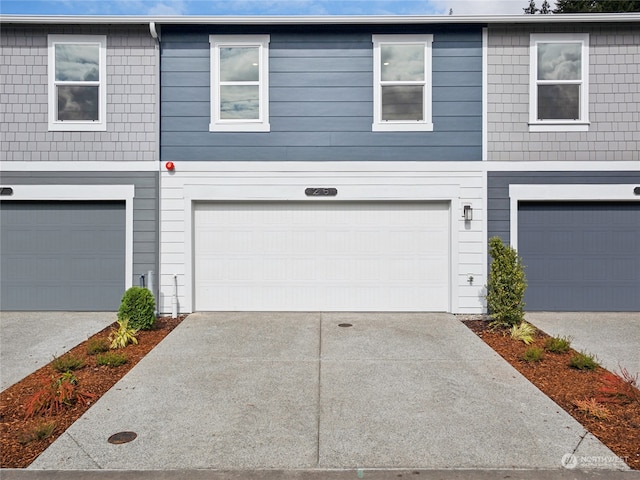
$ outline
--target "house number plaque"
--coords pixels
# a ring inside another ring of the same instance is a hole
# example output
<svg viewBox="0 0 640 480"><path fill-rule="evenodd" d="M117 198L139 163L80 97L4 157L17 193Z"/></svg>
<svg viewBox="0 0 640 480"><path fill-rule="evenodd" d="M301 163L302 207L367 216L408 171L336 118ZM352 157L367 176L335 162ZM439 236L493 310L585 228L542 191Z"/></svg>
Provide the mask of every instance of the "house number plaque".
<svg viewBox="0 0 640 480"><path fill-rule="evenodd" d="M331 188L325 187L310 187L305 189L305 196L337 196L337 189L332 187Z"/></svg>

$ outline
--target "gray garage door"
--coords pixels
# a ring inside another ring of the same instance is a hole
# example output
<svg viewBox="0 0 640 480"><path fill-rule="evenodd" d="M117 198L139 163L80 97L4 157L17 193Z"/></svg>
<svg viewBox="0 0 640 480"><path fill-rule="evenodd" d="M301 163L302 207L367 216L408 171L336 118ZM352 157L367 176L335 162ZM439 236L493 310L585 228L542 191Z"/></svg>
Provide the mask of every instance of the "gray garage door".
<svg viewBox="0 0 640 480"><path fill-rule="evenodd" d="M34 202L2 201L0 205L0 242L1 258L0 289L1 293L0 306L1 310L45 310L102 311L117 310L125 285L125 202Z"/></svg>
<svg viewBox="0 0 640 480"><path fill-rule="evenodd" d="M592 202L539 203L521 203L519 210L518 250L523 259L529 284L525 297L527 311L640 311L640 202Z"/></svg>

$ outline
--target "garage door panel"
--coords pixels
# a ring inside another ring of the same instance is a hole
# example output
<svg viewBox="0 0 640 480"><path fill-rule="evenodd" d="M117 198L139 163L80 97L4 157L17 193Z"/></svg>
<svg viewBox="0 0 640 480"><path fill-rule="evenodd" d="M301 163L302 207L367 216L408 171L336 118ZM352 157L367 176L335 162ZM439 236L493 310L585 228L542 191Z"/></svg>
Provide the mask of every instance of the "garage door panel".
<svg viewBox="0 0 640 480"><path fill-rule="evenodd" d="M640 274L640 202L569 202L557 203L525 202L519 206L518 248L525 265L528 284L525 300L528 310L591 311L640 311L640 298L638 291Z"/></svg>
<svg viewBox="0 0 640 480"><path fill-rule="evenodd" d="M261 204L197 203L194 210L194 264L195 308L202 310L447 310L449 295L449 204L407 203L388 204L374 203L304 203L266 202Z"/></svg>
<svg viewBox="0 0 640 480"><path fill-rule="evenodd" d="M1 249L2 257L1 288L1 306L3 310L117 310L125 286L125 202L2 201L0 205Z"/></svg>

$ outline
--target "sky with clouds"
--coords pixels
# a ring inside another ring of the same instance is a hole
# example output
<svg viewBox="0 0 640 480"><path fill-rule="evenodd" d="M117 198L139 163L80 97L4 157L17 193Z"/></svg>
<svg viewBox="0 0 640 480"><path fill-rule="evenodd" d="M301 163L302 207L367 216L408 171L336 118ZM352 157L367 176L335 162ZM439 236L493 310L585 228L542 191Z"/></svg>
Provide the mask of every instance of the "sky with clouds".
<svg viewBox="0 0 640 480"><path fill-rule="evenodd" d="M0 0L0 14L36 15L144 15L154 16L213 15L251 16L272 15L445 15L452 9L454 15L471 15L523 14L523 10L528 4L530 0L339 0Z"/></svg>

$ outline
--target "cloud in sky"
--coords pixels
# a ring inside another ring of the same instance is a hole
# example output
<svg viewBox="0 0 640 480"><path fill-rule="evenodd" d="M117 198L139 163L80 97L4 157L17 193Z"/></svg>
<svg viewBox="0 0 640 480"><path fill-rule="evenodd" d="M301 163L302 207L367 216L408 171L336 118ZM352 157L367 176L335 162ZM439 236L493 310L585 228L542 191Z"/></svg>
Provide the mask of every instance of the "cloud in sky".
<svg viewBox="0 0 640 480"><path fill-rule="evenodd" d="M523 10L528 4L528 0L0 0L0 13L9 14L52 15L147 15L154 16L167 15L171 16L194 15L380 15L445 15L452 9L454 15L482 14L486 15L505 14L523 14Z"/></svg>

